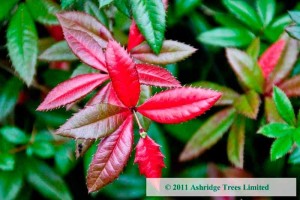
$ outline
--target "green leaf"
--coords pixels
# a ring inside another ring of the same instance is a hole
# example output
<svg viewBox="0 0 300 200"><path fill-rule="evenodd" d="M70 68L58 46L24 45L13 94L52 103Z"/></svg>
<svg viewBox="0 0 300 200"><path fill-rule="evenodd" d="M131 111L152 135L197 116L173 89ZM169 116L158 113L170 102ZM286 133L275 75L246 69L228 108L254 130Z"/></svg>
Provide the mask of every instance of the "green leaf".
<svg viewBox="0 0 300 200"><path fill-rule="evenodd" d="M6 18L9 14L12 9L16 4L19 0L10 0L6 1L2 1L1 3L0 10L0 21Z"/></svg>
<svg viewBox="0 0 300 200"><path fill-rule="evenodd" d="M223 0L224 4L230 12L234 15L240 20L251 28L255 29L253 30L258 30L261 28L262 24L260 19L255 10L248 4L244 1L243 1L224 0Z"/></svg>
<svg viewBox="0 0 300 200"><path fill-rule="evenodd" d="M289 11L288 13L292 20L298 24L300 24L300 11Z"/></svg>
<svg viewBox="0 0 300 200"><path fill-rule="evenodd" d="M108 27L109 24L108 19L104 11L100 10L99 9L92 1L86 1L84 4L84 11L89 14L95 17L107 27Z"/></svg>
<svg viewBox="0 0 300 200"><path fill-rule="evenodd" d="M102 8L110 4L110 2L111 4L113 0L98 0L99 4L99 8Z"/></svg>
<svg viewBox="0 0 300 200"><path fill-rule="evenodd" d="M15 156L14 154L6 153L0 153L0 169L6 171L10 171L14 169L15 165Z"/></svg>
<svg viewBox="0 0 300 200"><path fill-rule="evenodd" d="M249 88L254 90L260 93L263 91L263 83L264 81L261 69L260 68L249 55L244 52L240 50L231 48L227 48L226 50L226 54L231 67L234 71L238 79Z"/></svg>
<svg viewBox="0 0 300 200"><path fill-rule="evenodd" d="M183 151L180 156L179 160L182 161L186 161L194 158L200 155L206 150L215 144L224 134L229 128L233 122L234 120L235 110L231 108L227 108L217 113L209 118L196 132L186 145Z"/></svg>
<svg viewBox="0 0 300 200"><path fill-rule="evenodd" d="M300 38L300 25L295 25L297 26L289 26L285 29L290 36L294 38L299 40Z"/></svg>
<svg viewBox="0 0 300 200"><path fill-rule="evenodd" d="M293 136L293 139L298 146L299 148L300 144L300 128L299 127L294 130L292 131L294 132L291 132Z"/></svg>
<svg viewBox="0 0 300 200"><path fill-rule="evenodd" d="M203 122L197 119L195 119L179 124L165 124L163 127L166 129L167 133L171 135L183 143L187 143L192 136L203 123Z"/></svg>
<svg viewBox="0 0 300 200"><path fill-rule="evenodd" d="M247 117L254 119L256 119L259 110L260 102L260 98L258 94L254 91L252 90L241 96L234 102L234 106L239 113Z"/></svg>
<svg viewBox="0 0 300 200"><path fill-rule="evenodd" d="M60 8L58 4L51 0L26 0L26 4L31 14L35 20L43 24L48 25L57 25L59 24L55 14L60 11Z"/></svg>
<svg viewBox="0 0 300 200"><path fill-rule="evenodd" d="M16 169L13 171L0 171L0 199L7 200L15 200L22 187L23 183L21 169Z"/></svg>
<svg viewBox="0 0 300 200"><path fill-rule="evenodd" d="M282 137L286 135L295 131L295 127L293 127L287 124L279 123L276 122L272 123L265 125L258 130L258 134L259 133L265 136L272 138L277 138Z"/></svg>
<svg viewBox="0 0 300 200"><path fill-rule="evenodd" d="M222 93L222 97L217 101L215 105L232 105L234 102L239 96L239 94L233 90L227 87L219 85L215 83L211 82L201 81L202 82L197 82L190 84L194 87L197 87L210 88L210 89L218 91Z"/></svg>
<svg viewBox="0 0 300 200"><path fill-rule="evenodd" d="M289 163L294 164L300 164L300 148L298 147L295 149L294 149L289 158Z"/></svg>
<svg viewBox="0 0 300 200"><path fill-rule="evenodd" d="M273 161L278 159L286 154L291 148L293 144L293 143L292 139L290 135L286 135L288 136L281 137L275 140L272 145L271 148L270 152L271 154L271 160Z"/></svg>
<svg viewBox="0 0 300 200"><path fill-rule="evenodd" d="M244 158L244 154L245 134L245 119L243 116L237 115L230 130L228 138L227 147L227 154L229 159L231 163L237 167L242 168L243 168Z"/></svg>
<svg viewBox="0 0 300 200"><path fill-rule="evenodd" d="M27 152L30 156L33 153L39 157L44 158L50 158L54 156L55 152L54 146L51 143L47 142L42 142L38 141L40 142L35 142L27 148Z"/></svg>
<svg viewBox="0 0 300 200"><path fill-rule="evenodd" d="M268 26L266 28L264 31L264 35L266 36L269 41L273 43L274 42L278 39L284 30L284 29L287 25L291 23L292 20L290 18L287 14L284 15L277 18Z"/></svg>
<svg viewBox="0 0 300 200"><path fill-rule="evenodd" d="M53 61L71 61L78 60L78 59L73 53L69 47L66 41L62 41L54 44L43 52L39 57L39 59L46 61L52 62Z"/></svg>
<svg viewBox="0 0 300 200"><path fill-rule="evenodd" d="M129 0L133 17L139 29L154 52L154 53L158 54L160 51L163 43L165 30L166 28L166 15L164 7L162 1L158 0L159 1L139 0Z"/></svg>
<svg viewBox="0 0 300 200"><path fill-rule="evenodd" d="M260 40L259 38L255 38L247 49L246 51L248 55L252 57L255 60L257 60L259 55L260 49Z"/></svg>
<svg viewBox="0 0 300 200"><path fill-rule="evenodd" d="M276 108L276 106L272 98L270 97L266 97L265 100L265 113L267 120L267 122L282 122L282 123L284 122L280 116Z"/></svg>
<svg viewBox="0 0 300 200"><path fill-rule="evenodd" d="M150 98L152 94L151 87L146 85L141 85L141 89L140 96L138 104L139 105L143 104L146 100ZM137 113L138 119L139 119L142 126L146 132L149 128L151 124L151 120L145 117L139 113Z"/></svg>
<svg viewBox="0 0 300 200"><path fill-rule="evenodd" d="M66 184L62 178L51 168L45 163L36 159L27 157L29 158L25 159L27 160L26 165L26 174L28 182L38 191L46 198L51 199L62 199L67 200L72 199L70 192Z"/></svg>
<svg viewBox="0 0 300 200"><path fill-rule="evenodd" d="M291 103L287 96L286 95L282 90L275 86L274 87L273 100L274 100L276 107L277 110L281 117L290 125L294 126L296 122L295 114Z"/></svg>
<svg viewBox="0 0 300 200"><path fill-rule="evenodd" d="M29 86L31 83L35 74L36 69L36 64L38 52L38 43L37 45L38 38L36 29L33 21L30 16L29 12L24 4L20 4L15 14L12 18L9 24L7 32L7 45L10 58L12 61L13 66L20 76L26 83Z"/></svg>
<svg viewBox="0 0 300 200"><path fill-rule="evenodd" d="M187 14L189 14L202 2L198 0L176 0L175 3L175 14L177 18L179 18Z"/></svg>
<svg viewBox="0 0 300 200"><path fill-rule="evenodd" d="M64 9L71 7L73 5L75 5L73 4L77 1L75 0L61 0L61 7Z"/></svg>
<svg viewBox="0 0 300 200"><path fill-rule="evenodd" d="M128 17L130 17L130 5L129 0L114 0L114 4L117 9Z"/></svg>
<svg viewBox="0 0 300 200"><path fill-rule="evenodd" d="M252 33L245 29L237 28L233 28L219 27L221 28L217 28L201 33L197 39L201 42L212 45L226 47L239 47L246 46L250 44L254 37Z"/></svg>
<svg viewBox="0 0 300 200"><path fill-rule="evenodd" d="M79 64L75 70L73 72L71 76L71 78L72 78L79 75L83 74L94 73L98 72L99 71L95 69L90 67L91 66L88 66L84 64Z"/></svg>
<svg viewBox="0 0 300 200"><path fill-rule="evenodd" d="M256 0L256 6L258 13L259 16L264 25L265 26L269 25L271 21L272 21L275 14L276 8L276 4L274 0Z"/></svg>
<svg viewBox="0 0 300 200"><path fill-rule="evenodd" d="M0 90L0 121L2 121L8 114L12 112L17 102L21 88L22 88L22 84L17 78L13 78L8 81L8 82L1 86L2 87Z"/></svg>
<svg viewBox="0 0 300 200"><path fill-rule="evenodd" d="M5 126L0 129L0 133L2 134L3 138L4 138L8 141L14 144L24 144L28 142L29 141L29 137L23 131L16 127L10 126Z"/></svg>
<svg viewBox="0 0 300 200"><path fill-rule="evenodd" d="M70 141L65 143L65 144L59 146L56 150L54 159L55 163L55 167L58 172L62 175L65 175L69 173L71 169L75 166L76 162L74 154L75 149L74 148L75 145L74 140L70 140Z"/></svg>
<svg viewBox="0 0 300 200"><path fill-rule="evenodd" d="M244 29L246 27L241 23L243 22L241 22L233 16L227 13L215 12L213 15L214 18L216 22L223 26L227 27L236 28L240 28Z"/></svg>

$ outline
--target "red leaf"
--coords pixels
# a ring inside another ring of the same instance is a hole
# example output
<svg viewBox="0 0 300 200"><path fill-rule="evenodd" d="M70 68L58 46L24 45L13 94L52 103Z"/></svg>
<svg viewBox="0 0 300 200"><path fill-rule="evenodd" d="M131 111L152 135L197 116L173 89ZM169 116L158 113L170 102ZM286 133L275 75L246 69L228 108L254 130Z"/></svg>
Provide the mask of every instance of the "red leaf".
<svg viewBox="0 0 300 200"><path fill-rule="evenodd" d="M138 164L140 173L144 175L148 178L160 178L162 174L162 170L165 166L164 161L164 157L160 150L160 146L156 143L148 136L144 137L146 138L140 138L138 143L136 147L136 151L135 158L134 162Z"/></svg>
<svg viewBox="0 0 300 200"><path fill-rule="evenodd" d="M279 86L285 93L288 97L299 97L300 95L300 75L296 75L280 84Z"/></svg>
<svg viewBox="0 0 300 200"><path fill-rule="evenodd" d="M59 25L53 25L49 26L46 26L46 27L52 38L53 38L57 41L65 40L64 39L64 35L63 34L62 27Z"/></svg>
<svg viewBox="0 0 300 200"><path fill-rule="evenodd" d="M107 73L105 58L102 48L97 41L86 33L82 31L69 29L65 28L64 30L64 34L69 46L76 56L80 58L82 62L86 63L86 64L95 68L96 69L101 70Z"/></svg>
<svg viewBox="0 0 300 200"><path fill-rule="evenodd" d="M87 184L89 192L93 192L100 189L111 182L119 176L127 162L132 148L133 140L133 130L132 115L130 115L120 127L113 133L109 136L102 140L98 147L97 151L93 158L92 162L89 168L87 178Z"/></svg>
<svg viewBox="0 0 300 200"><path fill-rule="evenodd" d="M280 40L270 46L262 55L259 60L258 63L262 70L263 74L263 75L266 79L273 70L277 64L281 56L285 46L286 42L286 41L282 39Z"/></svg>
<svg viewBox="0 0 300 200"><path fill-rule="evenodd" d="M112 87L111 83L109 83L101 89L87 104L88 105L94 105L100 103L108 103L114 105L121 106L119 107L124 107L124 105L120 101L116 95L116 94Z"/></svg>
<svg viewBox="0 0 300 200"><path fill-rule="evenodd" d="M166 87L181 87L180 83L173 76L169 71L165 69L158 66L151 65L147 64L136 64L136 68L138 72L141 85L142 84L151 85L155 86Z"/></svg>
<svg viewBox="0 0 300 200"><path fill-rule="evenodd" d="M132 48L133 48L140 44L141 43L145 40L144 36L141 34L134 20L133 19L129 30L128 46L127 44L127 48L129 52Z"/></svg>
<svg viewBox="0 0 300 200"><path fill-rule="evenodd" d="M183 87L165 91L157 94L152 97L139 107L137 108L138 112L154 121L171 124L172 123L180 123L191 119L202 114L203 113L213 106L216 101L221 97L221 93L212 90L196 88L183 88Z"/></svg>
<svg viewBox="0 0 300 200"><path fill-rule="evenodd" d="M90 92L95 88L108 79L108 76L105 74L86 74L82 75L79 75L66 81L61 83L52 90L49 93L42 103L41 103L37 109L39 111L52 109L69 104L79 99Z"/></svg>
<svg viewBox="0 0 300 200"><path fill-rule="evenodd" d="M66 29L78 30L86 33L90 35L89 36L94 38L102 47L102 48L106 48L107 42L111 39L113 38L111 34L108 29L95 18L90 15L87 14L82 12L77 12L73 11L71 12L65 12L57 14L57 17L63 29L68 28Z"/></svg>
<svg viewBox="0 0 300 200"><path fill-rule="evenodd" d="M110 76L113 88L121 102L128 107L134 107L137 103L139 98L140 92L140 86L138 74L137 69L136 71L135 65L127 51L120 46L116 41L110 40L107 47L106 54L107 67L109 75Z"/></svg>
<svg viewBox="0 0 300 200"><path fill-rule="evenodd" d="M85 107L84 109L77 113L72 117L63 125L56 131L56 135L57 134L78 139L97 139L105 137L109 135L115 131L125 120L131 113L128 108L123 108L118 106L107 104L95 104L97 105L89 106Z"/></svg>

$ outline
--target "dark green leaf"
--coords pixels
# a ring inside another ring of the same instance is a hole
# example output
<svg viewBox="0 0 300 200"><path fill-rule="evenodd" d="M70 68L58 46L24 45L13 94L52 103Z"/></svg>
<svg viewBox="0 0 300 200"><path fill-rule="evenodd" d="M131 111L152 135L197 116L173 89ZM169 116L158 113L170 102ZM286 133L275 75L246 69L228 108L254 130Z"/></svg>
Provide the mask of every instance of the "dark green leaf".
<svg viewBox="0 0 300 200"><path fill-rule="evenodd" d="M265 125L258 130L258 134L259 133L265 136L273 138L277 138L282 137L286 135L295 131L295 127L289 126L291 125L280 123L275 123L277 122L273 123L272 123Z"/></svg>
<svg viewBox="0 0 300 200"><path fill-rule="evenodd" d="M286 154L291 148L293 144L293 142L291 136L287 135L288 136L281 137L275 140L272 145L271 148L271 160L273 161L278 159Z"/></svg>
<svg viewBox="0 0 300 200"><path fill-rule="evenodd" d="M217 22L223 26L227 27L236 28L240 28L244 29L246 27L241 23L243 22L241 22L233 16L227 13L215 12L213 16L216 22Z"/></svg>
<svg viewBox="0 0 300 200"><path fill-rule="evenodd" d="M146 100L150 98L152 94L151 87L146 85L141 85L141 89L140 96L138 104L139 105L143 104ZM142 126L146 132L149 128L151 123L151 120L143 116L139 113L137 113L137 115L139 119Z"/></svg>
<svg viewBox="0 0 300 200"><path fill-rule="evenodd" d="M295 25L297 26L288 26L286 29L287 33L292 37L296 39L300 40L300 25Z"/></svg>
<svg viewBox="0 0 300 200"><path fill-rule="evenodd" d="M15 199L20 191L23 183L21 169L17 169L13 171L0 171L0 199L5 200L15 200Z"/></svg>
<svg viewBox="0 0 300 200"><path fill-rule="evenodd" d="M187 143L192 136L203 123L202 121L195 119L179 124L165 124L164 127L170 135L171 135L180 141L184 143Z"/></svg>
<svg viewBox="0 0 300 200"><path fill-rule="evenodd" d="M202 2L198 0L176 0L175 3L175 13L177 18L179 18L187 14L190 14L197 6L198 5Z"/></svg>
<svg viewBox="0 0 300 200"><path fill-rule="evenodd" d="M4 138L8 141L14 144L24 144L28 142L29 141L29 137L23 131L16 127L10 126L5 126L0 129L0 133L2 134L3 138Z"/></svg>
<svg viewBox="0 0 300 200"><path fill-rule="evenodd" d="M3 1L1 2L0 11L0 21L7 17L9 14L9 13L19 0L6 0L8 1Z"/></svg>
<svg viewBox="0 0 300 200"><path fill-rule="evenodd" d="M282 90L275 86L274 88L273 99L275 103L276 107L277 110L281 117L289 124L293 126L295 125L296 121L295 115L291 102Z"/></svg>
<svg viewBox="0 0 300 200"><path fill-rule="evenodd" d="M237 115L230 130L228 138L227 149L227 154L229 159L231 163L233 163L236 167L243 168L244 158L244 154L245 134L245 119L243 116Z"/></svg>
<svg viewBox="0 0 300 200"><path fill-rule="evenodd" d="M112 3L113 0L98 0L99 4L99 8L103 8L105 6L110 5L108 4Z"/></svg>
<svg viewBox="0 0 300 200"><path fill-rule="evenodd" d="M108 19L104 11L100 10L92 1L86 1L84 4L84 11L89 14L95 17L107 27L108 27L109 21L108 23Z"/></svg>
<svg viewBox="0 0 300 200"><path fill-rule="evenodd" d="M200 81L202 82L198 82L192 83L193 88L194 87L200 87L207 88L218 91L222 93L222 97L217 101L215 105L232 105L234 102L239 96L239 94L233 90L227 87L216 84L212 82Z"/></svg>
<svg viewBox="0 0 300 200"><path fill-rule="evenodd" d="M65 175L69 173L70 171L75 165L76 164L75 159L74 153L75 149L75 144L73 140L69 140L71 141L65 143L65 144L59 146L56 151L55 154L54 161L55 159L55 167L57 170L61 175Z"/></svg>
<svg viewBox="0 0 300 200"><path fill-rule="evenodd" d="M21 80L20 82L17 78L13 78L9 80L5 85L1 86L2 87L0 90L0 121L1 121L13 110L15 105L16 105L19 95L22 85Z"/></svg>
<svg viewBox="0 0 300 200"><path fill-rule="evenodd" d="M262 24L255 10L248 4L244 1L237 1L229 0L225 0L223 1L228 10L244 23L255 30L259 30L261 28Z"/></svg>
<svg viewBox="0 0 300 200"><path fill-rule="evenodd" d="M73 72L71 76L72 79L74 77L82 74L95 73L97 72L97 70L91 67L84 64L79 64L81 65L78 65L76 69Z"/></svg>
<svg viewBox="0 0 300 200"><path fill-rule="evenodd" d="M129 1L131 5L131 9L133 16L134 19L139 29L147 41L154 53L158 54L160 51L163 43L165 30L166 28L166 15L164 7L162 1L158 0L153 1L145 0L129 0Z"/></svg>
<svg viewBox="0 0 300 200"><path fill-rule="evenodd" d="M181 154L179 160L182 161L186 161L196 157L200 155L206 150L216 143L224 134L229 128L233 122L234 120L235 110L231 108L227 108L217 113L209 118L196 132L186 145L185 148Z"/></svg>
<svg viewBox="0 0 300 200"><path fill-rule="evenodd" d="M288 13L292 20L298 24L300 24L300 11L289 11Z"/></svg>
<svg viewBox="0 0 300 200"><path fill-rule="evenodd" d="M263 84L264 80L261 69L260 68L249 55L244 52L240 50L231 48L227 48L226 50L226 54L231 67L234 71L238 79L249 88L254 90L260 93L263 91Z"/></svg>
<svg viewBox="0 0 300 200"><path fill-rule="evenodd" d="M60 11L60 8L58 4L51 0L26 0L26 4L31 14L35 20L43 24L50 25L54 25L59 24L55 14Z"/></svg>
<svg viewBox="0 0 300 200"><path fill-rule="evenodd" d="M300 148L298 147L295 149L294 149L289 158L289 163L294 164L300 164Z"/></svg>
<svg viewBox="0 0 300 200"><path fill-rule="evenodd" d="M70 192L66 184L62 178L46 164L43 162L29 157L25 160L27 160L26 167L26 173L28 182L38 191L46 198L51 199L62 199L67 200L72 199Z"/></svg>
<svg viewBox="0 0 300 200"><path fill-rule="evenodd" d="M272 21L275 14L276 6L276 4L274 0L256 0L256 5L258 13L259 16L264 25L265 26L269 25L271 21Z"/></svg>
<svg viewBox="0 0 300 200"><path fill-rule="evenodd" d="M37 62L38 49L37 40L38 42L37 32L33 21L30 16L29 12L24 4L20 4L18 9L15 14L12 18L9 25L7 32L7 45L10 58L15 69L23 80L27 83L28 87L32 81L35 74L36 60Z"/></svg>
<svg viewBox="0 0 300 200"><path fill-rule="evenodd" d="M15 165L15 156L14 154L6 153L0 153L0 169L6 171L10 171L14 169Z"/></svg>
<svg viewBox="0 0 300 200"><path fill-rule="evenodd" d="M39 56L39 59L47 61L71 61L78 60L78 59L73 53L69 47L66 41L60 41L62 42L58 42L47 49Z"/></svg>
<svg viewBox="0 0 300 200"><path fill-rule="evenodd" d="M61 7L64 9L68 8L75 4L76 0L61 0Z"/></svg>
<svg viewBox="0 0 300 200"><path fill-rule="evenodd" d="M117 8L117 9L128 17L130 17L130 7L129 0L114 0L114 4Z"/></svg>
<svg viewBox="0 0 300 200"><path fill-rule="evenodd" d="M234 106L238 112L247 117L254 119L256 119L259 110L260 102L260 98L258 94L255 91L251 90L252 91L248 91L245 95L240 96L234 103Z"/></svg>
<svg viewBox="0 0 300 200"><path fill-rule="evenodd" d="M198 40L202 42L207 44L225 47L237 47L246 46L250 44L254 37L254 35L250 32L245 29L237 28L228 28L223 27L219 28L216 28L205 32L201 34L198 38Z"/></svg>

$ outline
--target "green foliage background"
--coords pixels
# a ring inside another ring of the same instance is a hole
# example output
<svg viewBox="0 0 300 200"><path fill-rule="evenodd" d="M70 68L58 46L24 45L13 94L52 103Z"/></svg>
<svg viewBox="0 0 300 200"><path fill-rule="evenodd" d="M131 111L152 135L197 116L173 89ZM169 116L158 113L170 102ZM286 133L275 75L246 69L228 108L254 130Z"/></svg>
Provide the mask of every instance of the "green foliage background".
<svg viewBox="0 0 300 200"><path fill-rule="evenodd" d="M74 111L57 110L48 112L36 112L35 110L50 89L85 68L69 53L54 55L58 49L65 48L66 44L62 44L50 54L59 60L58 56L66 56L62 59L71 61L71 70L50 69L48 63L36 58L54 43L48 32L46 27L58 23L54 13L61 10L81 10L93 15L112 30L116 39L125 45L126 44L130 19L125 15L129 12L121 1L98 0L64 0L56 3L50 0L0 1L0 193L0 199L92 199L102 197L117 199L136 199L145 198L145 178L140 176L136 165L133 165L133 156L119 179L96 194L88 195L85 183L85 175L96 146L92 147L83 158L75 159L75 144L73 140L52 135L53 131L66 121ZM298 10L300 5L297 1L245 0L247 12L239 12L240 6L229 0L174 0L169 2L165 38L176 40L193 46L199 50L191 57L177 64L165 66L185 85L205 80L229 87L239 92L243 91L225 57L224 47L235 47L245 50L255 38L259 37L261 41L260 53L277 40L284 30L292 21L288 15L288 10ZM286 156L274 161L270 160L270 148L274 139L266 138L256 132L263 123L264 119L251 120L245 117L246 136L244 151L244 170L234 169L227 157L227 135L223 136L217 143L199 157L187 162L179 162L179 155L192 136L211 115L219 111L219 108L213 108L204 115L186 123L175 125L160 125L152 123L149 130L149 135L162 146L167 168L164 169L164 177L210 177L217 172L226 176L283 177L298 177L300 173L300 151L297 147L290 156ZM300 74L300 63L298 59L291 76ZM291 100L295 110L299 110L300 102L297 98ZM19 44L23 42L27 43L24 49ZM18 78L20 75L25 83ZM154 47L156 52L160 47ZM124 13L118 11L115 6Z"/></svg>

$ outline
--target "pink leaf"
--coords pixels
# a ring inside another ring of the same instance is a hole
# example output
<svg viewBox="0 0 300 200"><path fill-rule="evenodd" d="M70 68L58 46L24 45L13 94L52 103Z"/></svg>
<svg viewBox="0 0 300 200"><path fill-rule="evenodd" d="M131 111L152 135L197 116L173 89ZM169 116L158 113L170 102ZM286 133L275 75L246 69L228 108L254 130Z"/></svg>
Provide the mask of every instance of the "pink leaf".
<svg viewBox="0 0 300 200"><path fill-rule="evenodd" d="M127 48L129 52L132 48L133 48L140 44L141 43L145 40L143 35L140 32L134 20L133 19L129 30L128 46L127 44Z"/></svg>
<svg viewBox="0 0 300 200"><path fill-rule="evenodd" d="M82 12L77 12L74 11L70 12L65 12L57 14L57 17L63 29L68 28L66 29L78 30L86 33L91 37L92 37L96 40L98 44L100 44L102 48L106 48L107 42L111 39L113 38L111 34L108 29L95 18L90 15L87 14Z"/></svg>
<svg viewBox="0 0 300 200"><path fill-rule="evenodd" d="M121 47L116 41L111 40L108 44L106 52L107 69L112 83L113 88L121 102L128 107L134 107L137 103L139 98L140 92L140 86L138 74L134 63L129 55L126 50Z"/></svg>
<svg viewBox="0 0 300 200"><path fill-rule="evenodd" d="M138 112L154 121L171 124L172 123L180 123L191 119L202 114L214 105L217 100L221 97L221 93L212 90L196 88L186 88L182 87L165 91L157 94L152 97L139 107L137 108Z"/></svg>
<svg viewBox="0 0 300 200"><path fill-rule="evenodd" d="M85 74L83 75L79 75L64 82L55 87L47 96L37 109L39 111L52 109L69 104L79 99L90 92L95 88L108 79L108 76L104 74Z"/></svg>
<svg viewBox="0 0 300 200"><path fill-rule="evenodd" d="M78 139L97 139L105 137L109 135L115 131L125 120L130 114L129 109L113 105L107 104L95 104L97 105L89 106L85 107L84 109L77 113L72 117L63 125L56 131L57 134Z"/></svg>
<svg viewBox="0 0 300 200"><path fill-rule="evenodd" d="M262 55L259 60L258 63L262 70L263 74L264 77L267 78L273 70L277 64L281 56L285 46L286 42L286 41L282 39L280 40L270 46Z"/></svg>
<svg viewBox="0 0 300 200"><path fill-rule="evenodd" d="M180 83L173 76L169 71L165 69L158 66L151 65L147 64L136 64L136 68L138 72L140 80L140 83L143 84L155 86L166 87L181 87Z"/></svg>
<svg viewBox="0 0 300 200"><path fill-rule="evenodd" d="M121 107L125 107L124 106L120 101L116 95L116 94L112 87L111 83L109 83L101 89L87 104L88 105L94 105L100 103L106 103L119 106Z"/></svg>
<svg viewBox="0 0 300 200"><path fill-rule="evenodd" d="M160 178L162 174L162 170L165 166L164 161L164 157L160 150L160 146L156 143L148 136L144 137L146 138L140 138L138 143L136 147L136 151L135 158L134 162L138 164L139 169L140 173L144 175L148 178ZM159 188L159 182L156 180L151 183L157 188Z"/></svg>
<svg viewBox="0 0 300 200"><path fill-rule="evenodd" d="M299 97L300 95L300 75L296 75L298 76L295 76L289 79L284 81L284 82L279 85L279 86L285 93L288 97Z"/></svg>
<svg viewBox="0 0 300 200"><path fill-rule="evenodd" d="M82 31L69 29L65 28L64 30L64 34L69 46L76 56L82 60L82 62L86 63L88 65L93 67L93 68L107 72L105 58L104 54L101 47L94 38L91 37L86 33Z"/></svg>
<svg viewBox="0 0 300 200"><path fill-rule="evenodd" d="M113 133L109 136L102 140L98 147L98 150L94 156L91 164L88 171L87 184L89 192L93 192L98 190L102 188L117 178L122 171L127 162L132 148L133 140L133 130L132 115L130 115L118 129Z"/></svg>

